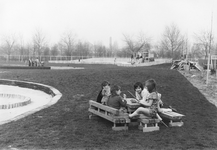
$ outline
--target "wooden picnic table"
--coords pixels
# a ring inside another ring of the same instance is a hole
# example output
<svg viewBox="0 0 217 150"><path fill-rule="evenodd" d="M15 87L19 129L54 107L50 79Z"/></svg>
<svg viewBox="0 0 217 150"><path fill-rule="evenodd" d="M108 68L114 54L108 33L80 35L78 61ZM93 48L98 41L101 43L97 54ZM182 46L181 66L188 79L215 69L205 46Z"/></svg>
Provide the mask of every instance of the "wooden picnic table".
<svg viewBox="0 0 217 150"><path fill-rule="evenodd" d="M127 98L125 99L127 102L127 108L129 113L130 113L134 112L137 108L141 106L142 105L137 102L132 102L137 100L134 99L136 98Z"/></svg>
<svg viewBox="0 0 217 150"><path fill-rule="evenodd" d="M133 119L131 119L131 124L138 124L138 128L139 130L143 130L143 132L147 132L158 131L159 129L158 122L159 124L160 120L156 118L152 118L144 115L142 114L140 114L140 115L136 117ZM136 101L135 98L126 98L127 103L127 107L128 111L130 114L135 111L135 110L141 106L141 104Z"/></svg>
<svg viewBox="0 0 217 150"><path fill-rule="evenodd" d="M159 113L160 117L164 118L162 119L170 120L169 126L173 127L176 126L180 127L183 126L184 122L183 124L182 119L185 115L175 112L171 111L167 112L161 112ZM137 102L133 102L131 101L136 101L135 98L127 98L125 99L127 102L127 107L128 111L130 114L134 112L135 110L141 106L143 106L139 103Z"/></svg>

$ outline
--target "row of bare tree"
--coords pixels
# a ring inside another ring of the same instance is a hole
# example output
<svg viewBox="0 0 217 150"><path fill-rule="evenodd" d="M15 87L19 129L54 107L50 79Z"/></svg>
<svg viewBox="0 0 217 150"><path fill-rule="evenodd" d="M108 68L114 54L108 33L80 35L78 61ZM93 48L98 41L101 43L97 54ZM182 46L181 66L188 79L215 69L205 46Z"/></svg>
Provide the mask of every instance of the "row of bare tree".
<svg viewBox="0 0 217 150"><path fill-rule="evenodd" d="M124 48L119 48L117 42L112 43L110 48L105 47L102 43L93 44L89 42L85 41L85 42L78 40L73 32L69 31L64 33L61 38L59 42L51 46L48 46L48 42L45 35L40 30L36 30L36 33L34 34L31 42L25 45L22 37L16 39L14 35L3 37L1 41L0 48L1 55L6 55L8 56L13 55L17 55L40 56L84 56L107 57L128 57L132 55L136 56L135 55L139 52L150 52L154 53L158 57L164 57L176 59L180 57L180 55L186 54L190 57L197 58L207 57L209 51L213 54L217 54L217 45L214 41L213 35L209 32L203 32L199 34L195 34L194 38L196 42L192 44L189 41L187 37L182 34L180 30L175 24L171 24L170 26L166 26L165 30L159 43L154 45L151 42L151 38L146 36L142 31L137 36L123 34L123 38L126 45Z"/></svg>
<svg viewBox="0 0 217 150"><path fill-rule="evenodd" d="M143 51L148 52L151 50L155 55L155 56L168 58L177 59L184 55L188 57L189 58L207 58L209 52L212 54L217 54L217 43L214 43L214 36L210 33L212 32L204 31L198 34L195 34L193 38L197 42L195 42L191 44L187 37L182 34L180 30L175 24L171 24L170 26L166 26L160 42L158 44L152 45L150 41L151 41L151 38L147 38L143 33L139 33L139 34L136 41L132 41L132 37L124 35L125 42L127 46L126 48L128 49L134 54L140 51Z"/></svg>
<svg viewBox="0 0 217 150"><path fill-rule="evenodd" d="M172 58L176 58L183 54L188 55L189 58L205 58L205 60L208 56L208 53L215 54L217 54L217 43L214 43L214 37L210 31L202 31L202 32L198 34L194 34L194 38L195 42L191 44L188 39L188 37L187 37L182 34L181 33L179 29L176 25L172 24L171 26L167 26L164 32L163 36L159 49L161 53L162 54L166 55Z"/></svg>
<svg viewBox="0 0 217 150"><path fill-rule="evenodd" d="M24 44L23 39L21 36L18 40L14 35L8 36L4 36L1 41L0 49L1 55L5 55L9 56L14 55L24 55L36 57L41 56L88 56L93 55L101 57L106 55L108 56L112 54L108 51L108 50L103 44L99 43L94 45L89 42L83 42L79 40L77 40L76 35L71 32L67 32L63 34L59 42L50 46L49 47L48 42L45 35L40 31L42 30L37 30L35 34L34 34L31 42L26 44Z"/></svg>

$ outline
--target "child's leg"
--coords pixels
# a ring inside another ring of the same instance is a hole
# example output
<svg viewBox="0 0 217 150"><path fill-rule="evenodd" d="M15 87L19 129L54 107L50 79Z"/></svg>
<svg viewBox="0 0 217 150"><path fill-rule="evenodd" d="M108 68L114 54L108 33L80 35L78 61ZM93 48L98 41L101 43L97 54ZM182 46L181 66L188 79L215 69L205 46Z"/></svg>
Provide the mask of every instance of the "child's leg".
<svg viewBox="0 0 217 150"><path fill-rule="evenodd" d="M149 115L149 108L139 107L138 109L131 114L129 114L130 119L132 117L134 117L142 113L142 114Z"/></svg>

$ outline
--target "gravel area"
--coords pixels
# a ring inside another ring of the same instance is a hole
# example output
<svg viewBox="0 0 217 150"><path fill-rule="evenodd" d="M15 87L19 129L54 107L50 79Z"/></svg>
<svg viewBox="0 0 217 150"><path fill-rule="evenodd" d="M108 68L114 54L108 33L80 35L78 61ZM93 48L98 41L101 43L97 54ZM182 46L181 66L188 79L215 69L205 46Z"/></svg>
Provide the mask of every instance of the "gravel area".
<svg viewBox="0 0 217 150"><path fill-rule="evenodd" d="M217 107L217 76L215 75L210 75L209 78L209 83L207 86L206 81L206 72L202 72L194 70L192 71L180 71L180 73L188 79L191 83L193 85L204 95L209 102L213 104Z"/></svg>

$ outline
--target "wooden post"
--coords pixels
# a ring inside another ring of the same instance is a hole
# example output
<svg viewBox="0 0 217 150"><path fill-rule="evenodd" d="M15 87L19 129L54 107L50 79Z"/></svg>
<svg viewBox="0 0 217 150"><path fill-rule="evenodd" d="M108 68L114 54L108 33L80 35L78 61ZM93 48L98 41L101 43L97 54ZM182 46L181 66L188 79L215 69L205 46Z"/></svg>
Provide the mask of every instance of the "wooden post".
<svg viewBox="0 0 217 150"><path fill-rule="evenodd" d="M209 78L209 70L210 66L209 68L210 62L210 54L208 54L208 58L207 67L207 72L206 85L208 85L208 84L209 80L208 82Z"/></svg>
<svg viewBox="0 0 217 150"><path fill-rule="evenodd" d="M214 58L214 65L215 75L217 78L216 71L216 58Z"/></svg>
<svg viewBox="0 0 217 150"><path fill-rule="evenodd" d="M217 79L216 68L216 58L215 60L215 67L214 65L215 71L215 76Z"/></svg>

